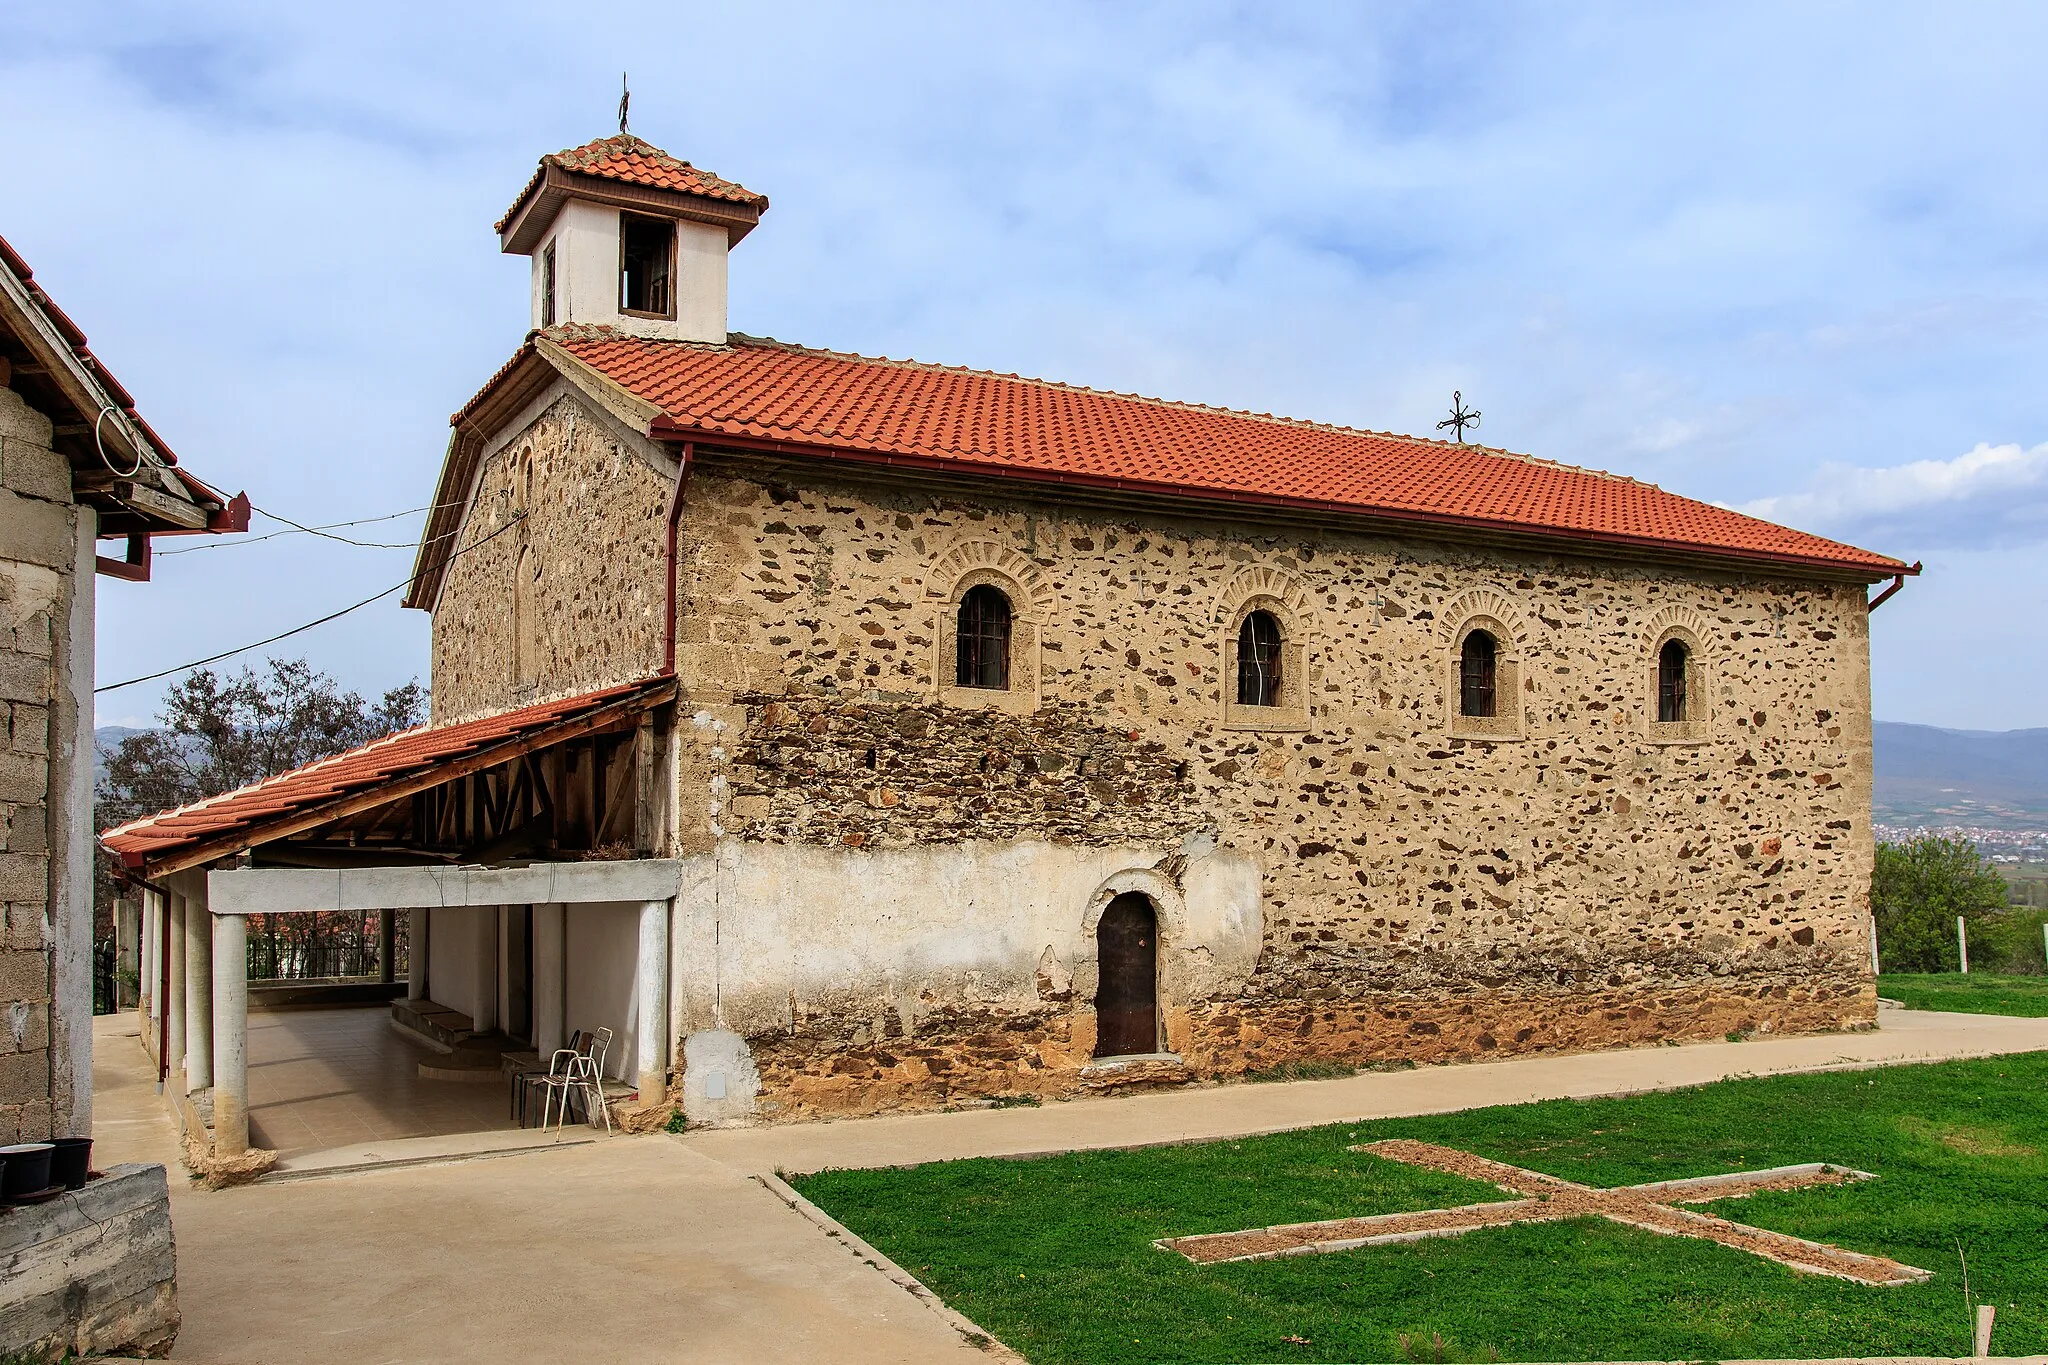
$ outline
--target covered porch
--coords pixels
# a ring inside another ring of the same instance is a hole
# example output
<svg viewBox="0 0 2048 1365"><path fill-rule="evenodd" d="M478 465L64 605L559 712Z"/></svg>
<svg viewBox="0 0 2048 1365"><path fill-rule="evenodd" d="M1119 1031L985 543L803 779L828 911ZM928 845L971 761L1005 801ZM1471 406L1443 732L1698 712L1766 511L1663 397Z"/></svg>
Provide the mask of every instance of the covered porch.
<svg viewBox="0 0 2048 1365"><path fill-rule="evenodd" d="M542 1088L532 1080L558 1048L585 1045L600 1071L604 1104L578 1103L578 1119L665 1105L672 1060L670 924L682 870L663 853L666 782L659 781L673 717L673 680L656 679L455 726L409 732L232 794L107 832L101 839L142 889L140 1036L199 1162L244 1175L266 1169L272 1155L539 1125ZM407 928L408 974L391 1003L250 1009L250 917L370 912Z"/></svg>

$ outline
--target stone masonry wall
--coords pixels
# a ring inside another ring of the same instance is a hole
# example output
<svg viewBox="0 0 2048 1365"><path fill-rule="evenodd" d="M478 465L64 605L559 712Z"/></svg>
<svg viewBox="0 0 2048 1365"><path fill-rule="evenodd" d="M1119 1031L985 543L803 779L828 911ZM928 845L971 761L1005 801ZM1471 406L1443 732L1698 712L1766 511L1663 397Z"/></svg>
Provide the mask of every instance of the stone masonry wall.
<svg viewBox="0 0 2048 1365"><path fill-rule="evenodd" d="M1236 999L1165 1001L1169 1042L1198 1073L1226 1073L1314 1056L1371 1062L1839 1027L1868 1021L1869 728L1864 590L1343 535L1247 534L1253 528L951 501L879 488L779 486L698 472L685 521L682 675L693 701L728 719L713 741L684 755L681 846L702 849L722 838L812 843L865 851L970 837L1175 845L1206 829L1264 866L1265 952ZM786 1112L840 1112L1017 1089L1073 1089L1094 1036L1085 1000L1048 1000L1035 1009L977 1009L941 988L912 1039L857 1041L872 1010L790 1011L790 1024L755 1038L766 1094L787 1096ZM969 563L995 573L1023 611L1042 596L1037 707L1026 714L964 709L941 689L950 570ZM1311 715L1301 730L1229 728L1220 689L1235 598L1259 594L1282 610L1302 650ZM1469 615L1497 617L1519 666L1522 739L1454 738L1450 715L1456 626ZM1652 736L1655 643L1667 626L1690 630L1711 715L1686 743ZM1061 1058L1048 1077L1018 1058Z"/></svg>
<svg viewBox="0 0 2048 1365"><path fill-rule="evenodd" d="M53 1066L52 987L56 939L51 906L52 805L59 656L69 605L73 559L73 515L69 466L51 447L51 423L10 389L0 387L0 915L4 915L4 937L0 937L0 1143L51 1137L59 1107L69 1113L69 1079Z"/></svg>
<svg viewBox="0 0 2048 1365"><path fill-rule="evenodd" d="M677 666L692 724L678 759L679 851L706 854L733 842L833 850L845 880L869 877L877 853L980 839L1012 846L1151 846L1168 874L1189 840L1209 840L1260 865L1263 950L1241 989L1162 1002L1168 1044L1201 1076L1313 1057L1375 1062L1865 1025L1875 1012L1866 972L1870 765L1865 587L1418 540L962 496L884 477L792 472L701 452L684 510ZM782 1115L863 1111L1015 1091L1066 1093L1091 1085L1092 978L1048 944L995 975L905 968L887 983L773 993L787 1002L734 1022L759 1062L765 1108ZM539 582L540 691L554 695L650 672L659 652L662 480L580 429L551 469L532 533L551 553ZM473 713L510 672L510 545L455 565L436 617L436 711ZM951 690L947 624L961 584L995 582L1020 611L1008 699ZM1451 686L1459 625L1472 619L1501 635L1519 703L1519 733L1472 739L1453 732ZM1250 718L1226 706L1228 641L1246 603L1284 618L1297 714ZM1695 699L1709 714L1680 733L1653 727L1655 646L1672 629L1696 645ZM517 476L504 460L485 472L478 508L516 498ZM561 448L565 403L530 431L535 451ZM913 915L873 932L920 961ZM906 903L942 888L905 886Z"/></svg>
<svg viewBox="0 0 2048 1365"><path fill-rule="evenodd" d="M451 559L434 619L431 697L435 723L447 723L648 675L659 667L666 599L660 582L669 480L632 453L608 426L570 399L554 403L527 430L486 461L458 544L477 547ZM524 631L529 657L522 670L518 651ZM527 581L516 581L523 554ZM505 534L484 540L522 516Z"/></svg>

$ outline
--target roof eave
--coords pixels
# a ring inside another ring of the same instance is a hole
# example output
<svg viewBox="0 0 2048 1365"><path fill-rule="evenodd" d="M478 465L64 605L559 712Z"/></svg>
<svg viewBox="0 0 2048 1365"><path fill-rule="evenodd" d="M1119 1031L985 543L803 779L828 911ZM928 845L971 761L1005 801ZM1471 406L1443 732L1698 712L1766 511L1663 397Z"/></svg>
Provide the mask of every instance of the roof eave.
<svg viewBox="0 0 2048 1365"><path fill-rule="evenodd" d="M35 280L25 260L0 238L0 325L30 357L45 403L60 404L70 412L70 422L59 421L54 443L73 465L73 495L101 510L103 534L199 534L246 530L247 497L228 498L177 465L177 457L137 410L133 398L90 349L84 334ZM107 466L103 471L91 457L95 451ZM132 468L133 474L117 474L116 465Z"/></svg>
<svg viewBox="0 0 2048 1365"><path fill-rule="evenodd" d="M558 378L567 376L558 347L541 345L541 336L531 333L519 349L451 419L451 436L414 563L414 573L400 606L432 612L436 604L449 560L465 521L479 459L503 425ZM606 383L624 395L623 388L606 379ZM586 375L596 375L586 367L578 367Z"/></svg>
<svg viewBox="0 0 2048 1365"><path fill-rule="evenodd" d="M499 230L502 253L528 255L537 250L563 204L573 197L630 210L722 227L727 233L729 250L758 225L761 211L757 206L688 193L644 186L569 171L545 162L505 217Z"/></svg>
<svg viewBox="0 0 2048 1365"><path fill-rule="evenodd" d="M1767 551L1747 551L1672 540L1594 531L1567 531L1513 522L1399 508L1380 508L1282 495L1196 487L1134 479L971 462L943 457L857 449L823 443L734 435L690 424L666 415L653 420L648 433L653 439L878 466L921 469L958 477L990 477L1059 488L1083 487L1185 503L1271 508L1338 516L1356 521L1428 528L1440 532L1512 536L1564 549L1598 545L1617 552L1636 551L1711 561L1720 566L1771 566L1784 570L1798 569L1837 580L1870 583L1917 570L1902 562L1875 555L1863 562Z"/></svg>

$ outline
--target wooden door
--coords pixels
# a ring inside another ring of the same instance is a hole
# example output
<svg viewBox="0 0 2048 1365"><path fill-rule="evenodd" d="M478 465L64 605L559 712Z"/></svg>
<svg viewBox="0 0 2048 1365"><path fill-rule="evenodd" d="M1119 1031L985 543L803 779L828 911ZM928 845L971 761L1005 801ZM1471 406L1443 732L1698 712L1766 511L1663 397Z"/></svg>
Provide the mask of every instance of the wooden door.
<svg viewBox="0 0 2048 1365"><path fill-rule="evenodd" d="M1157 921L1150 899L1139 893L1124 893L1113 900L1098 924L1097 941L1100 972L1096 995L1097 1043L1093 1055L1102 1057L1158 1052L1157 987Z"/></svg>

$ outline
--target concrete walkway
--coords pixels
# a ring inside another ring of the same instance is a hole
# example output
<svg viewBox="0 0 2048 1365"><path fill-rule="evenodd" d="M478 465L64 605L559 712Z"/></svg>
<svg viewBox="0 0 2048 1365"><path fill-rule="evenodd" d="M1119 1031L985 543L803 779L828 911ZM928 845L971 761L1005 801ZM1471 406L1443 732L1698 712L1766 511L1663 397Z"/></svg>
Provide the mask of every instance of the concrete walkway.
<svg viewBox="0 0 2048 1365"><path fill-rule="evenodd" d="M173 1140L129 1019L105 1019L96 1035L96 1161L170 1161L185 1326L173 1358L243 1365L261 1362L488 1361L535 1359L792 1362L989 1361L941 1317L749 1177L753 1173L1198 1140L1332 1122L1549 1098L1666 1089L1725 1078L2048 1050L2048 1021L1886 1011L1881 1032L1517 1060L1293 1084L1240 1085L1014 1109L611 1140L487 1159L363 1172L207 1193L177 1175Z"/></svg>
<svg viewBox="0 0 2048 1365"><path fill-rule="evenodd" d="M1583 1098L1679 1088L1737 1077L1821 1071L2048 1050L2048 1019L1885 1010L1879 1031L1535 1057L1354 1076L1330 1081L1233 1085L1020 1108L701 1132L682 1139L688 1147L743 1170L803 1174L821 1169L893 1166L980 1156L1015 1156L1220 1139L1333 1123L1431 1113L1560 1098Z"/></svg>
<svg viewBox="0 0 2048 1365"><path fill-rule="evenodd" d="M410 1166L207 1192L177 1167L173 1126L155 1095L152 1069L134 1036L134 1019L115 1016L96 1029L96 1164L138 1159L169 1164L183 1326L172 1359L244 1365L601 1360L608 1362L855 1362L989 1361L941 1318L742 1172L679 1147L668 1135L607 1140L450 1164Z"/></svg>

